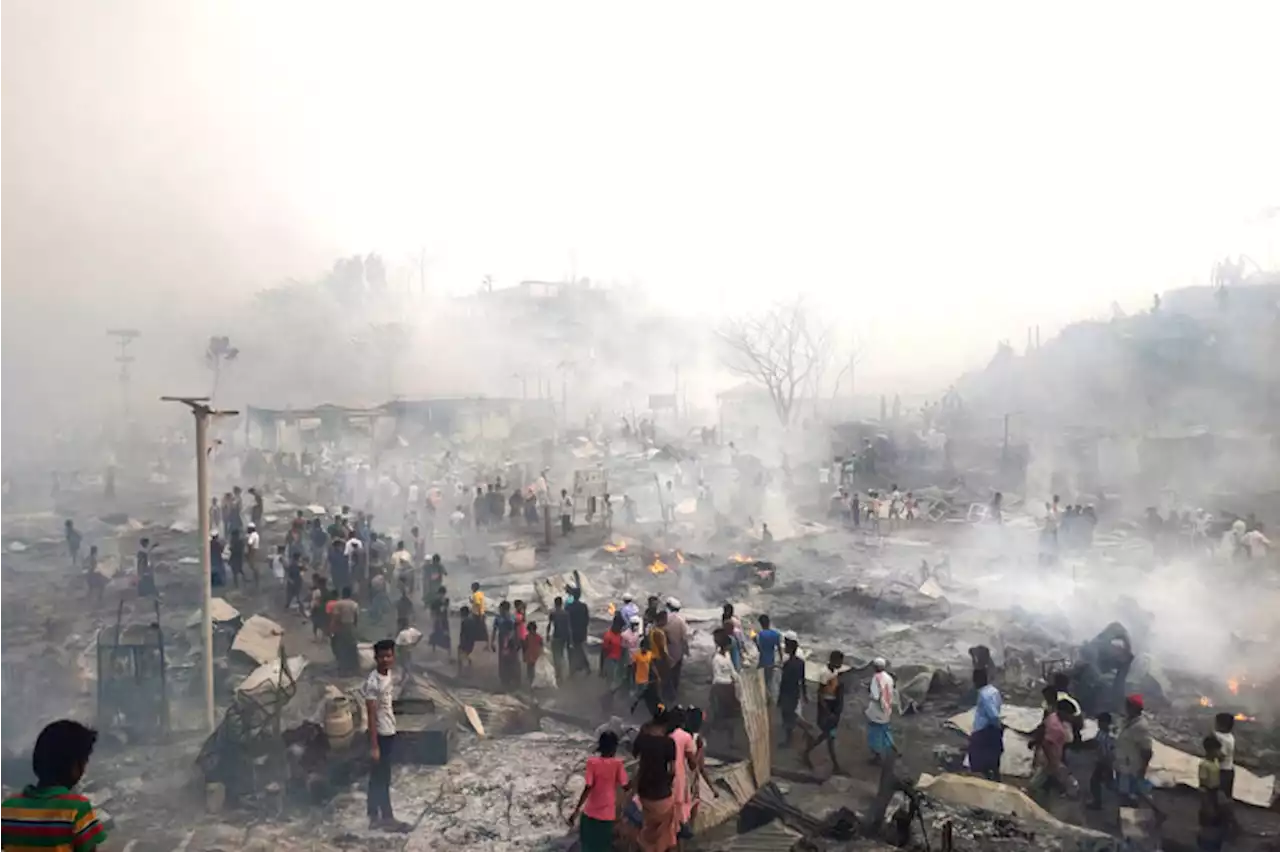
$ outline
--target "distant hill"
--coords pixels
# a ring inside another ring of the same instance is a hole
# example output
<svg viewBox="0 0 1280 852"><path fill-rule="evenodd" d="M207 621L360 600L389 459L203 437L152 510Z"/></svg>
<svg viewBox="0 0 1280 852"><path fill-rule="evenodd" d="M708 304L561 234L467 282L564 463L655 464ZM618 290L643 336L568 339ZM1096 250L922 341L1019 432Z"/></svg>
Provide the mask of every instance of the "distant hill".
<svg viewBox="0 0 1280 852"><path fill-rule="evenodd" d="M1171 434L1193 430L1280 433L1280 280L1229 289L1224 298L1209 287L1186 288L1163 295L1159 309L1109 320L1075 323L1038 348L1020 355L1003 345L987 367L964 375L956 385L967 410L988 418L1006 413L1016 414L1025 430L1117 434Z"/></svg>

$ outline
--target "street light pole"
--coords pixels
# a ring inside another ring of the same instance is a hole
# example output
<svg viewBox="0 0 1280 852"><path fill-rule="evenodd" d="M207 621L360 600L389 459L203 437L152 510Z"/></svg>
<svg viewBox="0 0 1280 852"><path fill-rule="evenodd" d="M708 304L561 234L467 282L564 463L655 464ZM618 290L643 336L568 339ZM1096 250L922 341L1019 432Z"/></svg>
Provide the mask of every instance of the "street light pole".
<svg viewBox="0 0 1280 852"><path fill-rule="evenodd" d="M210 547L211 533L208 509L209 497L208 466L208 425L211 417L237 415L236 411L217 411L209 408L209 397L161 397L162 401L179 402L189 407L195 417L197 468L197 512L201 554L200 561L202 572L203 602L202 635L204 655L204 677L206 722L210 732L214 731L216 718L215 711L213 670L211 555Z"/></svg>

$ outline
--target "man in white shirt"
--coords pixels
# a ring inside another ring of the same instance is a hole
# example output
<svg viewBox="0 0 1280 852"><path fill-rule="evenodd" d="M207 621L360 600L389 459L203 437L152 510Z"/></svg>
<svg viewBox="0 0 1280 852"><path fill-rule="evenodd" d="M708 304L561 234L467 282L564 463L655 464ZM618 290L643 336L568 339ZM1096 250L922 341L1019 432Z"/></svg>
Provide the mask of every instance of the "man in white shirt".
<svg viewBox="0 0 1280 852"><path fill-rule="evenodd" d="M560 508L560 514L562 534L567 536L572 531L574 505L572 497L568 493L566 489L562 489L561 493Z"/></svg>
<svg viewBox="0 0 1280 852"><path fill-rule="evenodd" d="M383 639L374 644L375 669L366 680L362 688L362 696L365 700L372 765L370 772L367 799L367 811L370 821L370 828L405 833L412 829L409 825L394 818L390 796L391 768L396 740L396 721L393 708L394 692L393 680L390 673L395 661L395 642L390 639Z"/></svg>
<svg viewBox="0 0 1280 852"><path fill-rule="evenodd" d="M1214 735L1221 745L1221 754L1219 760L1219 766L1220 788L1229 805L1233 798L1235 773L1234 762L1235 743L1234 732L1234 718L1231 713L1217 713L1215 717Z"/></svg>
<svg viewBox="0 0 1280 852"><path fill-rule="evenodd" d="M625 624L630 624L633 619L639 617L640 613L640 608L634 601L634 596L630 593L624 593L622 597L623 601L623 605L620 610L622 616Z"/></svg>
<svg viewBox="0 0 1280 852"><path fill-rule="evenodd" d="M246 543L246 555L248 566L252 574L255 588L259 586L259 570L260 536L254 523L250 523L247 528L248 532Z"/></svg>
<svg viewBox="0 0 1280 852"><path fill-rule="evenodd" d="M731 744L736 736L736 721L741 715L737 689L739 681L739 674L730 654L732 640L729 634L723 630L718 630L715 635L716 651L712 657L711 711L709 719L709 727L723 728L727 731Z"/></svg>
<svg viewBox="0 0 1280 852"><path fill-rule="evenodd" d="M874 673L871 679L869 690L870 697L865 713L868 726L868 744L873 754L873 759L878 761L889 751L894 749L889 723L896 703L896 686L893 678L886 670L887 663L883 658L878 657L873 660Z"/></svg>
<svg viewBox="0 0 1280 852"><path fill-rule="evenodd" d="M415 591L415 580L412 554L406 549L405 541L398 541L397 550L393 553L391 558L394 575L397 581L411 594Z"/></svg>
<svg viewBox="0 0 1280 852"><path fill-rule="evenodd" d="M1251 559L1256 560L1265 559L1272 544L1262 531L1254 529L1245 534L1242 540L1243 544L1248 550Z"/></svg>

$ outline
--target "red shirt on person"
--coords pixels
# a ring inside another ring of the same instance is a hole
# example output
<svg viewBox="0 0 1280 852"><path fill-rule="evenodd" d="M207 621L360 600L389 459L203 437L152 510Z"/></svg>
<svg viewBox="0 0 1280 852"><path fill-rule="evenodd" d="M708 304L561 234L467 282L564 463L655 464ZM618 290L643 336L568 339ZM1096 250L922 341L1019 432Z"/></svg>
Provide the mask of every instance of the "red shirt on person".
<svg viewBox="0 0 1280 852"><path fill-rule="evenodd" d="M523 658L525 663L531 665L536 663L541 654L543 646L543 640L541 634L537 633L529 633L524 641L523 648Z"/></svg>
<svg viewBox="0 0 1280 852"><path fill-rule="evenodd" d="M582 813L593 820L612 821L617 817L616 790L628 783L628 777L621 759L614 757L593 756L587 759L585 773L585 783L590 789Z"/></svg>
<svg viewBox="0 0 1280 852"><path fill-rule="evenodd" d="M1046 756L1053 767L1060 764L1062 760L1064 747L1068 739L1068 729L1055 711L1045 717L1043 734L1041 744Z"/></svg>
<svg viewBox="0 0 1280 852"><path fill-rule="evenodd" d="M605 632L602 642L604 658L610 660L620 660L622 656L622 638L620 633L614 632L612 629Z"/></svg>

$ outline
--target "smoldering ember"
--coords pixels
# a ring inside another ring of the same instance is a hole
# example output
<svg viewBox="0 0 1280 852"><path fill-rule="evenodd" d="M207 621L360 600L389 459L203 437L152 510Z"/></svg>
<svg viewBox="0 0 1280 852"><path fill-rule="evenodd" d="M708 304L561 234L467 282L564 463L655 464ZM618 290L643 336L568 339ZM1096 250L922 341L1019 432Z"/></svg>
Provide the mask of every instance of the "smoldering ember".
<svg viewBox="0 0 1280 852"><path fill-rule="evenodd" d="M1073 325L1043 342L1037 330L932 396L862 395L849 386L859 357L803 298L704 330L677 318L626 325L628 293L580 281L490 287L456 303L449 323L514 327L511 358L553 341L564 367L526 370L495 363L516 394L436 396L250 397L274 368L235 336L213 336L204 348L213 399L150 403L122 382L131 409L98 435L62 436L56 455L5 456L3 536L3 781L8 795L32 782L32 744L46 723L66 716L97 728L97 743L80 788L120 849L660 848L667 830L689 849L1178 849L1220 828L1233 849L1276 848L1275 773L1280 766L1280 595L1272 530L1279 521L1275 307L1280 285L1274 274L1167 293L1150 311ZM357 259L293 298L373 303L376 264ZM412 384L411 328L375 325L372 356ZM654 356L635 362L624 339L653 334L667 353L715 352L681 370ZM600 746L636 781L602 817L600 792L618 781ZM146 329L116 338L122 352L145 359ZM207 446L198 449L193 419L207 418Z"/></svg>

